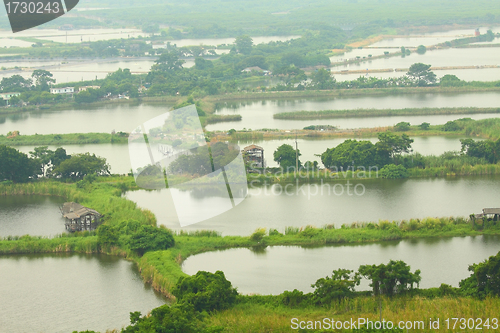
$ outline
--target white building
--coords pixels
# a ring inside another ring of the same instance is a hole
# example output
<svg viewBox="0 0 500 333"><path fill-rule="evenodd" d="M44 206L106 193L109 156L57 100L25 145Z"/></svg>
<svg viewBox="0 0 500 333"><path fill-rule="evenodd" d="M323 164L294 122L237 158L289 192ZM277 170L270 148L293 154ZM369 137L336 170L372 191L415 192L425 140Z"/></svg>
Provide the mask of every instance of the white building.
<svg viewBox="0 0 500 333"><path fill-rule="evenodd" d="M10 97L18 96L22 93L16 92L10 92L8 93L0 93L0 99L7 101L7 105L9 105L9 103L8 101L12 98Z"/></svg>
<svg viewBox="0 0 500 333"><path fill-rule="evenodd" d="M18 96L22 93L14 92L10 92L8 93L0 93L0 98L2 98L4 100L8 100L12 97L14 96Z"/></svg>
<svg viewBox="0 0 500 333"><path fill-rule="evenodd" d="M74 87L64 87L62 88L50 88L50 93L53 94L73 94L74 92Z"/></svg>

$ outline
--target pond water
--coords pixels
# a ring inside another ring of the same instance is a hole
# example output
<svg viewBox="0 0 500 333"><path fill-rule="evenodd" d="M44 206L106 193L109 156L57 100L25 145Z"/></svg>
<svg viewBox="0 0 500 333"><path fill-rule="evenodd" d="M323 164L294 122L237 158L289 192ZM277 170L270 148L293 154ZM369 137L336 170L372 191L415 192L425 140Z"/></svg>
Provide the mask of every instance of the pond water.
<svg viewBox="0 0 500 333"><path fill-rule="evenodd" d="M11 30L0 30L0 38L23 37L37 38L44 40L48 40L61 43L76 43L115 39L137 37L146 35L141 30L133 29L120 29L98 28L96 29L77 29L65 31L66 30L48 29L31 29L19 32L14 35Z"/></svg>
<svg viewBox="0 0 500 333"><path fill-rule="evenodd" d="M34 195L13 195L11 196L0 196L0 238L8 236L20 236L28 234L38 236L53 236L65 232L64 220L61 216L59 208L64 202L63 198Z"/></svg>
<svg viewBox="0 0 500 333"><path fill-rule="evenodd" d="M75 154L79 154L88 152L97 156L106 158L107 162L110 166L111 173L118 174L126 174L130 172L131 168L129 148L133 152L141 148L141 144L131 143L130 146L127 144L98 144L76 145L64 145L63 147L70 155ZM447 151L458 151L462 148L459 140L463 137L444 137L433 136L429 137L413 137L414 141L412 145L413 151L418 152L424 155L439 155ZM298 144L301 154L300 161L315 161L321 162L321 158L314 155L323 153L327 148L332 148L345 141L348 138L332 138L334 139L314 140L298 139ZM241 149L251 144L255 144L264 148L264 153L267 166L273 167L278 165L273 159L273 154L276 149L283 144L289 144L295 147L295 142L292 138L287 140L247 141L237 142ZM12 147L28 155L30 151L33 151L35 146L14 146ZM161 160L162 156L157 150L153 148L152 152L157 160ZM375 138L364 138L361 140L369 140L374 143L379 140ZM55 150L60 146L49 146L49 149Z"/></svg>
<svg viewBox="0 0 500 333"><path fill-rule="evenodd" d="M120 329L130 323L129 312L140 311L145 315L154 308L165 304L166 300L160 295L155 293L152 288L144 284L134 264L117 257L101 255L82 255L52 254L50 255L0 255L0 293L2 300L0 311L0 331L9 333L42 332L65 333L75 331L93 330L103 332L109 329Z"/></svg>
<svg viewBox="0 0 500 333"><path fill-rule="evenodd" d="M408 36L390 37L389 36L385 39L370 45L372 47L399 47L403 46L408 47L416 47L420 45L429 46L438 44L446 41L450 41L454 39L474 36L475 29L472 28L468 29L460 29L441 32L436 32L421 34L409 34ZM495 33L499 31L500 27L480 27L479 29L481 34L483 34L490 29Z"/></svg>
<svg viewBox="0 0 500 333"><path fill-rule="evenodd" d="M246 249L233 249L199 254L188 258L183 264L183 270L188 274L194 274L199 270L211 271L222 270L227 278L240 293L279 294L286 290L297 289L306 292L314 291L311 286L317 279L331 276L333 270L341 268L357 271L360 265L386 264L391 260L402 260L411 266L411 271L421 270L421 288L439 287L442 282L458 288L459 281L471 275L467 269L470 264L481 262L500 251L500 238L496 236L479 236L444 239L426 239L376 243L359 245L359 244L313 248L276 246L257 251ZM370 290L368 281L362 279L362 284L355 290Z"/></svg>
<svg viewBox="0 0 500 333"><path fill-rule="evenodd" d="M187 230L217 230L226 235L242 235L247 236L259 228L274 228L283 233L287 226L300 227L311 225L319 227L332 223L338 227L345 223L377 221L382 220L398 220L414 218L453 216L468 216L473 213L480 213L482 208L498 207L498 198L500 194L500 176L430 178L395 180L380 179L339 181L325 184L299 184L263 186L249 185L247 198L230 211L182 229ZM179 231L180 227L172 196L180 196L177 189L150 191L143 190L127 192L126 197L135 202L141 207L149 209L156 215L158 223ZM225 200L211 194L205 195L200 191L192 194L184 194L178 204L177 208L202 206L212 200Z"/></svg>
<svg viewBox="0 0 500 333"><path fill-rule="evenodd" d="M123 131L128 133L144 122L159 115L169 111L173 104L167 103L160 103L162 104L150 105L117 104L94 107L85 106L80 109L70 109L58 111L31 112L27 112L5 115L0 115L0 133L4 134L14 130L19 130L21 134L50 134L57 133L61 134L70 133L81 133L104 132L111 133L114 129L116 132Z"/></svg>
<svg viewBox="0 0 500 333"><path fill-rule="evenodd" d="M166 47L167 43L180 47L198 45L217 46L223 44L233 44L236 38L206 38L204 39L189 39L173 40L167 41L163 44L154 45L153 49L154 48L162 48ZM251 37L255 46L262 43L267 43L275 41L285 41L297 38L300 38L300 36L292 35L294 36L263 36Z"/></svg>
<svg viewBox="0 0 500 333"><path fill-rule="evenodd" d="M435 50L430 50L423 54L418 54L413 51L410 55L403 57L399 56L387 57L365 61L363 63L344 65L346 66L331 67L332 71L348 69L352 70L377 69L406 69L415 63L422 63L429 64L435 67L462 66L483 66L487 65L500 66L500 47L492 47L488 48L466 48L458 49L454 48ZM351 58L349 52L345 56ZM392 73L396 76L398 73Z"/></svg>
<svg viewBox="0 0 500 333"><path fill-rule="evenodd" d="M485 82L497 81L500 77L500 68L478 68L474 69L455 69L437 70L433 70L439 80L445 75L454 75L464 81L487 81ZM333 74L333 77L338 81L349 81L358 79L360 76L367 77L371 77L385 79L405 76L406 72L383 72L379 73L369 73L361 74L363 73L349 74ZM358 70L364 68L362 63L359 68L349 68ZM340 69L332 68L332 71L336 71Z"/></svg>
<svg viewBox="0 0 500 333"><path fill-rule="evenodd" d="M412 124L420 124L425 121L434 124L443 124L450 120L466 117L470 117L474 119L480 119L497 117L497 114L449 115L408 116L380 117L348 118L313 120L285 120L273 119L273 114L281 112L327 110L364 109L436 108L449 107L499 107L500 93L496 92L482 92L478 93L446 94L442 93L434 94L420 94L353 97L313 98L278 100L250 101L219 104L216 114L239 114L243 117L241 121L227 122L209 125L206 130L228 130L232 128L239 130L244 129L259 129L263 128L278 129L300 129L310 125L332 125L341 128L363 128L383 126L392 126L402 121L406 121Z"/></svg>

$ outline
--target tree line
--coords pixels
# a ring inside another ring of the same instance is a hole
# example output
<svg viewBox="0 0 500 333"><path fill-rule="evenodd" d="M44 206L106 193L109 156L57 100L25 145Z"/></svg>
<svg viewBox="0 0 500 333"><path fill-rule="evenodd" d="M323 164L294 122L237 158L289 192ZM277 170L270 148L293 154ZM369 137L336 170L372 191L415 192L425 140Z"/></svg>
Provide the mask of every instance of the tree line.
<svg viewBox="0 0 500 333"><path fill-rule="evenodd" d="M67 155L66 150L62 148L58 148L54 151L48 149L48 146L36 147L30 152L30 156L10 147L4 145L0 145L0 182L8 182L21 183L42 178L60 178L65 179L80 180L89 175L109 175L109 166L106 162L106 158L101 158L93 154L87 153L81 154Z"/></svg>

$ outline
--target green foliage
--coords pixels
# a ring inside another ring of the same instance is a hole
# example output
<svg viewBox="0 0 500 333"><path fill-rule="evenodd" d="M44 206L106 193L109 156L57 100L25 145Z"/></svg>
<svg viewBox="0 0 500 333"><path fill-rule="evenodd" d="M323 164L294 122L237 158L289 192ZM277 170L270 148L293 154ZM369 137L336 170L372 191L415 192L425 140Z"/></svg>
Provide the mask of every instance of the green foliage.
<svg viewBox="0 0 500 333"><path fill-rule="evenodd" d="M300 150L296 151L291 145L287 144L283 144L277 148L277 150L273 153L274 161L278 163L285 171L290 169L295 170L296 164L296 158L301 156ZM298 163L299 169L301 166L301 162L299 158Z"/></svg>
<svg viewBox="0 0 500 333"><path fill-rule="evenodd" d="M335 301L341 302L340 300L354 296L355 286L359 286L361 278L358 273L354 274L352 270L343 269L333 270L332 276L318 279L311 287L315 288L313 295L314 301L318 304L327 305Z"/></svg>
<svg viewBox="0 0 500 333"><path fill-rule="evenodd" d="M261 242L264 237L266 234L266 229L264 228L260 228L256 230L250 237L251 240L257 242Z"/></svg>
<svg viewBox="0 0 500 333"><path fill-rule="evenodd" d="M407 71L407 76L418 86L426 86L434 84L436 81L436 76L430 69L431 65L427 65L422 63L416 63L411 65L408 72Z"/></svg>
<svg viewBox="0 0 500 333"><path fill-rule="evenodd" d="M232 306L236 302L237 291L225 277L223 271L217 271L213 273L203 271L199 271L196 275L192 276L181 277L172 292L177 299L178 303L191 304L196 311L204 311L211 312L226 309Z"/></svg>
<svg viewBox="0 0 500 333"><path fill-rule="evenodd" d="M252 38L247 35L240 35L242 36L238 36L235 40L235 42L238 52L239 52L243 54L248 55L250 54L252 50L253 42Z"/></svg>
<svg viewBox="0 0 500 333"><path fill-rule="evenodd" d="M419 54L421 54L421 55L426 53L427 49L424 45L419 45L417 48L416 52Z"/></svg>
<svg viewBox="0 0 500 333"><path fill-rule="evenodd" d="M383 167L379 172L379 173L382 178L391 179L399 179L406 178L408 177L408 173L406 169L403 165L399 165L389 164Z"/></svg>
<svg viewBox="0 0 500 333"><path fill-rule="evenodd" d="M422 130L428 130L430 126L430 123L426 122L423 122L423 123L419 125L419 128Z"/></svg>
<svg viewBox="0 0 500 333"><path fill-rule="evenodd" d="M473 264L469 266L468 270L472 272L471 276L461 281L459 285L462 293L469 296L479 297L483 298L487 296L500 296L500 252L493 256L491 256L483 262L478 264Z"/></svg>
<svg viewBox="0 0 500 333"><path fill-rule="evenodd" d="M203 316L193 308L191 304L182 303L172 305L166 304L152 310L149 316L140 317L140 312L132 312L130 316L132 324L121 330L124 333L172 333L181 332L192 333L205 332L205 325L203 325Z"/></svg>
<svg viewBox="0 0 500 333"><path fill-rule="evenodd" d="M445 87L456 87L463 86L465 83L465 81L461 81L456 75L446 74L448 75L444 75L440 80L439 85Z"/></svg>
<svg viewBox="0 0 500 333"><path fill-rule="evenodd" d="M132 235L129 240L128 245L130 249L136 252L141 256L148 251L152 251L165 250L175 245L175 242L172 233L164 227L157 228L149 225L141 225Z"/></svg>
<svg viewBox="0 0 500 333"><path fill-rule="evenodd" d="M495 164L500 160L500 138L495 141L491 140L475 141L469 138L470 139L461 139L461 152L468 156L473 157L484 159L490 163Z"/></svg>
<svg viewBox="0 0 500 333"><path fill-rule="evenodd" d="M444 125L443 126L443 131L457 131L461 130L460 124L459 126L456 121L449 121Z"/></svg>
<svg viewBox="0 0 500 333"><path fill-rule="evenodd" d="M113 246L118 244L119 236L118 232L116 228L112 226L104 224L103 224L99 226L97 230L98 242L101 247L106 246Z"/></svg>
<svg viewBox="0 0 500 333"><path fill-rule="evenodd" d="M359 274L367 279L371 280L370 286L372 287L374 296L383 295L391 296L395 294L400 294L412 289L414 284L418 285L421 279L420 274L420 270L417 270L413 273L410 272L410 267L402 261L396 261L390 260L388 264L372 265L363 265L359 267Z"/></svg>
<svg viewBox="0 0 500 333"><path fill-rule="evenodd" d="M90 155L90 153L83 154L77 154L73 155L68 159L66 159L59 164L52 172L55 177L59 177L75 179L83 179L86 175L90 174L103 175L109 175L109 166L106 162L106 159L98 157L94 154Z"/></svg>
<svg viewBox="0 0 500 333"><path fill-rule="evenodd" d="M397 131L403 131L401 132L408 131L410 128L410 123L408 122L400 122L394 126L394 129Z"/></svg>
<svg viewBox="0 0 500 333"><path fill-rule="evenodd" d="M0 181L26 182L31 179L36 178L36 176L40 171L40 167L36 160L31 159L25 154L20 152L13 148L4 145L0 145Z"/></svg>

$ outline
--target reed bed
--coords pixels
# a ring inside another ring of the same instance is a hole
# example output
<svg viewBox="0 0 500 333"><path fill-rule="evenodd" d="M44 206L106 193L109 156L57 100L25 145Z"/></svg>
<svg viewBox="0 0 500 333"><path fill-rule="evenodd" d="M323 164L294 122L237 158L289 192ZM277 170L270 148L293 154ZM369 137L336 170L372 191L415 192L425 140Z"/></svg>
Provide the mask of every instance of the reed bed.
<svg viewBox="0 0 500 333"><path fill-rule="evenodd" d="M214 313L206 319L208 324L224 327L226 331L238 333L251 332L291 332L291 318L307 321L321 321L325 318L332 318L341 321L357 320L359 318L365 318L374 321L380 320L378 300L373 297L364 296L345 300L336 304L332 304L331 308L308 307L304 308L288 308L284 306L278 306L274 307L268 304L251 304L245 303L237 305L231 309ZM483 322L488 318L497 318L500 311L500 298L489 298L482 300L470 298L457 297L451 298L447 297L431 299L420 297L408 297L381 298L382 310L382 318L396 324L401 321L406 322L415 322L424 321L424 329L409 329L408 332L465 332L474 330L460 329L458 324L455 329L446 329L446 318L482 318ZM440 329L430 329L429 322L431 318L440 321ZM324 332L333 330L312 329L307 332ZM491 332L499 330L487 329L484 325L482 331ZM389 330L373 330L373 332L390 332ZM358 330L336 330L346 332L355 332ZM406 330L393 330L392 332L406 332ZM452 319L449 326L453 324Z"/></svg>
<svg viewBox="0 0 500 333"><path fill-rule="evenodd" d="M428 115L451 114L465 114L488 113L500 113L500 108L489 108L467 107L456 107L454 108L415 108L393 109L357 109L331 110L309 111L284 112L274 114L273 118L277 119L296 120L306 120L329 119L355 117L373 117L392 116L415 115Z"/></svg>
<svg viewBox="0 0 500 333"><path fill-rule="evenodd" d="M58 146L62 145L83 144L97 144L112 143L121 144L128 143L128 134L124 133L113 134L107 133L73 133L69 134L50 134L42 135L38 134L34 135L21 135L10 138L4 135L0 135L0 144L11 146L30 145L38 146L49 145L54 145Z"/></svg>

